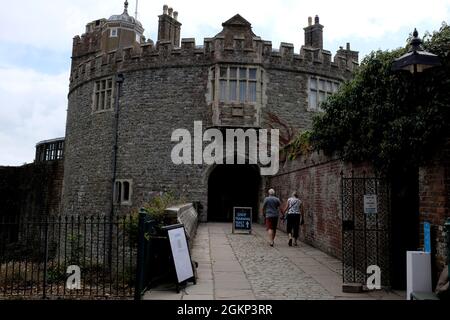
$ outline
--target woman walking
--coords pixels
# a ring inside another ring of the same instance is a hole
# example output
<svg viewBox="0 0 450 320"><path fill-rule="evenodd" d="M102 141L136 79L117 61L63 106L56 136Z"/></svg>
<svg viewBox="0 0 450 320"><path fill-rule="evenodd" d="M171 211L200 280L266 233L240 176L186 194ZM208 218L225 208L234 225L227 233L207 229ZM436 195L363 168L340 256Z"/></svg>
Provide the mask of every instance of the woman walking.
<svg viewBox="0 0 450 320"><path fill-rule="evenodd" d="M292 246L292 240L294 237L294 246L298 246L299 228L300 224L304 224L300 222L304 216L304 211L302 201L298 197L297 192L293 192L292 197L289 198L287 202L287 230L289 238L288 246Z"/></svg>

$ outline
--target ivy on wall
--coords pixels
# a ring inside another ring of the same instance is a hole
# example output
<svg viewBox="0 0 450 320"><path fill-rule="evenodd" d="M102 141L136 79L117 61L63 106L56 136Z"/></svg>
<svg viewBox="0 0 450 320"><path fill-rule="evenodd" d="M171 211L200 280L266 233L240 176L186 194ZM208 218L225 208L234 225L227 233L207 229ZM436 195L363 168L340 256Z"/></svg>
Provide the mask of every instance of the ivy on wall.
<svg viewBox="0 0 450 320"><path fill-rule="evenodd" d="M281 150L284 154L283 159L290 160L294 160L300 155L305 155L313 151L313 147L311 143L311 131L299 131L296 136L292 139L290 143L288 144Z"/></svg>
<svg viewBox="0 0 450 320"><path fill-rule="evenodd" d="M423 163L443 143L443 139L449 136L450 130L450 26L444 23L439 31L424 35L423 44L424 49L439 56L442 66L426 70L425 72L414 75L408 72L395 72L391 70L392 61L407 52L407 47L391 51L374 51L363 60L353 79L347 82L321 106L326 111L315 118L310 138L313 147L329 153L336 152L346 160L355 162L369 160L380 172L387 173L404 168L413 168Z"/></svg>

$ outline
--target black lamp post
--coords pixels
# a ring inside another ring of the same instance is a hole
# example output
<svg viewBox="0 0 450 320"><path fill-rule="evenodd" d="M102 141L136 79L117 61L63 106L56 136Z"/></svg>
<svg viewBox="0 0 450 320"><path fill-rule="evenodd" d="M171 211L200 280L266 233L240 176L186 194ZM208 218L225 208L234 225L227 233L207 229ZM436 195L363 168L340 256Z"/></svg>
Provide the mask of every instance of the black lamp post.
<svg viewBox="0 0 450 320"><path fill-rule="evenodd" d="M418 37L418 33L416 29L414 29L413 38L410 43L410 48L409 52L398 58L393 61L392 68L393 71L405 70L409 71L414 74L422 72L426 69L440 65L439 57L422 49L422 40Z"/></svg>
<svg viewBox="0 0 450 320"><path fill-rule="evenodd" d="M438 56L424 50L422 46L422 40L418 36L418 30L414 28L413 37L410 42L410 47L408 52L400 57L394 60L391 67L391 71L410 71L413 75L413 82L411 102L417 106L419 102L417 101L419 97L418 88L418 78L417 74L422 72L427 69L441 65ZM412 242L418 240L414 237L410 244L406 245L412 247Z"/></svg>

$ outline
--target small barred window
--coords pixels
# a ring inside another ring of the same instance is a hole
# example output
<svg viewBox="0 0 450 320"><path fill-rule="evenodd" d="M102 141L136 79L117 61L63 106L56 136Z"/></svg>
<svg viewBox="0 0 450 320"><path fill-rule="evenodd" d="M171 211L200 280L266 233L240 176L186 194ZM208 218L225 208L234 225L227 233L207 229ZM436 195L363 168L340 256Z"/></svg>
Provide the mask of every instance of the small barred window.
<svg viewBox="0 0 450 320"><path fill-rule="evenodd" d="M132 185L132 181L130 180L116 180L114 186L114 203L117 205L131 205Z"/></svg>

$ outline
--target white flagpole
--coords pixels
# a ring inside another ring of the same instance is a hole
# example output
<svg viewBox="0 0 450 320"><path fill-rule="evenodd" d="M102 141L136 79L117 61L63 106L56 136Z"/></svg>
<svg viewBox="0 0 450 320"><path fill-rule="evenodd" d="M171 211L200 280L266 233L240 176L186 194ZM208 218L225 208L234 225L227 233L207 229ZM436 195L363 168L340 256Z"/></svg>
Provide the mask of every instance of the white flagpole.
<svg viewBox="0 0 450 320"><path fill-rule="evenodd" d="M138 0L136 0L136 4L135 17L136 21L138 18Z"/></svg>

